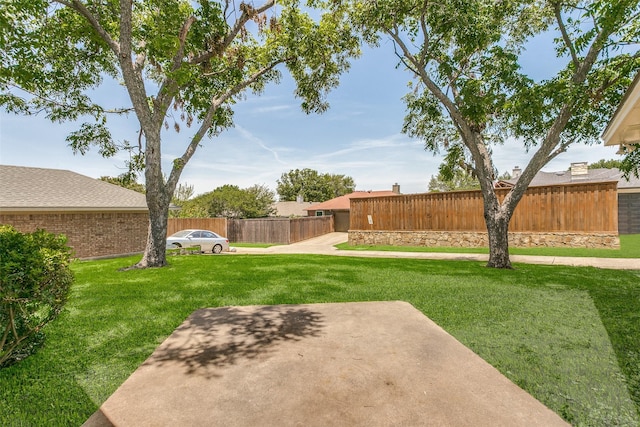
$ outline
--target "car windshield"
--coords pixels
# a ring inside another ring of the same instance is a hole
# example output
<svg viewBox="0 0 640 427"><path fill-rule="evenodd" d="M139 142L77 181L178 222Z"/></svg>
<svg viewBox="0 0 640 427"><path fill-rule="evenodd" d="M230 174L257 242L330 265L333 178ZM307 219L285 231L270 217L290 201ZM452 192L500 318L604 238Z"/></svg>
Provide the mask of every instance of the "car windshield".
<svg viewBox="0 0 640 427"><path fill-rule="evenodd" d="M185 237L191 233L193 231L191 230L184 230L177 232L170 236L171 237Z"/></svg>

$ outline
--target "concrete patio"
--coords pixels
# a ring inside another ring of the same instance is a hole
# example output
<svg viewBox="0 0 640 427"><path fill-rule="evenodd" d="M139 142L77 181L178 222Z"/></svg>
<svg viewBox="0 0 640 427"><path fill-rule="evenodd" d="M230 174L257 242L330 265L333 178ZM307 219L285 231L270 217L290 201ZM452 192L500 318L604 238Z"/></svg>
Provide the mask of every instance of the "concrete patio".
<svg viewBox="0 0 640 427"><path fill-rule="evenodd" d="M102 426L514 426L567 426L561 418L513 383L407 302L377 302L213 308L197 310L139 367L84 425L89 427Z"/></svg>

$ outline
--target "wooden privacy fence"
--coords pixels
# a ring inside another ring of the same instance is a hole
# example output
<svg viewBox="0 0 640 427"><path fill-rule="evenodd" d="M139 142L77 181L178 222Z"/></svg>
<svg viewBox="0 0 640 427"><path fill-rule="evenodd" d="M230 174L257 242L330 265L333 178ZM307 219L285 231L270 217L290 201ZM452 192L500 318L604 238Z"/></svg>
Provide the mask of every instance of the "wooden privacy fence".
<svg viewBox="0 0 640 427"><path fill-rule="evenodd" d="M233 243L272 243L289 244L326 234L334 231L333 216L323 217L279 218L239 219L211 218L169 218L168 223L168 235L183 229L205 229L213 231L226 237Z"/></svg>
<svg viewBox="0 0 640 427"><path fill-rule="evenodd" d="M227 236L231 242L254 243L272 243L289 244L326 234L333 231L333 217L323 217L285 218L268 218L233 220L228 220Z"/></svg>
<svg viewBox="0 0 640 427"><path fill-rule="evenodd" d="M483 208L483 200L481 190L438 193L431 193L356 199L351 199L350 230L403 231L423 230L438 231L486 231ZM554 186L532 187L528 189L516 208L508 229L513 232L540 232L563 231L586 232L618 232L617 182L602 182L558 185ZM496 189L499 199L503 200L509 189Z"/></svg>
<svg viewBox="0 0 640 427"><path fill-rule="evenodd" d="M330 233L334 231L334 216L325 216L323 217L313 217L295 218L289 219L289 226L290 232L289 243L293 243Z"/></svg>
<svg viewBox="0 0 640 427"><path fill-rule="evenodd" d="M167 233L168 236L178 231L186 229L202 229L209 230L224 236L227 236L227 218L168 218Z"/></svg>

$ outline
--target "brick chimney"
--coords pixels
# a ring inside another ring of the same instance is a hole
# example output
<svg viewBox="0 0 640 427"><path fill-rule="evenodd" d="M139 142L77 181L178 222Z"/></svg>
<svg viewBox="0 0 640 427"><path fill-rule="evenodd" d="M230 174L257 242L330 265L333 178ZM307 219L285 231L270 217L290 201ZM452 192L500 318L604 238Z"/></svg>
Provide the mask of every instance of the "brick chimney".
<svg viewBox="0 0 640 427"><path fill-rule="evenodd" d="M571 170L571 181L579 180L583 180L588 178L588 162L578 162L574 163L571 163L570 172Z"/></svg>
<svg viewBox="0 0 640 427"><path fill-rule="evenodd" d="M400 185L397 183L395 183L392 187L392 191L397 194L401 194L400 191Z"/></svg>
<svg viewBox="0 0 640 427"><path fill-rule="evenodd" d="M519 166L515 166L512 171L512 179L517 179L521 176L522 170Z"/></svg>

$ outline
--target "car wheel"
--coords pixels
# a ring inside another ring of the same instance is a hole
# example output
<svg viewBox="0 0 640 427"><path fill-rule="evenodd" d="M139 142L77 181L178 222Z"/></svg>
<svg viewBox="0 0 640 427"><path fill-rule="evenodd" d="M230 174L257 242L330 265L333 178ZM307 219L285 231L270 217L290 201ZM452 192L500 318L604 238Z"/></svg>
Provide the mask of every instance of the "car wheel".
<svg viewBox="0 0 640 427"><path fill-rule="evenodd" d="M173 243L172 245L175 249L183 247L178 243Z"/></svg>
<svg viewBox="0 0 640 427"><path fill-rule="evenodd" d="M222 246L218 244L217 244L213 247L212 251L214 254L218 254L222 252Z"/></svg>

